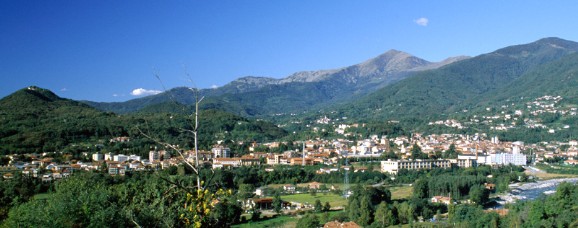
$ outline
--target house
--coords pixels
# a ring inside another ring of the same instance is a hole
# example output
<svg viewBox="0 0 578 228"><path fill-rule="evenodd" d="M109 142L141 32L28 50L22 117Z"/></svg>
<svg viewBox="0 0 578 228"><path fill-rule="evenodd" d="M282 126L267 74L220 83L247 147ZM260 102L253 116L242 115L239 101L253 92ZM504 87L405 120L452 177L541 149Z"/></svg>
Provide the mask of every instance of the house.
<svg viewBox="0 0 578 228"><path fill-rule="evenodd" d="M59 171L56 171L52 172L52 177L55 179L61 179L63 176L61 172Z"/></svg>
<svg viewBox="0 0 578 228"><path fill-rule="evenodd" d="M295 193L296 188L295 185L287 184L289 185L284 185L283 188L284 191L288 193Z"/></svg>
<svg viewBox="0 0 578 228"><path fill-rule="evenodd" d="M239 161L240 165L247 166L260 165L260 158L259 158L252 156L244 156L239 159Z"/></svg>
<svg viewBox="0 0 578 228"><path fill-rule="evenodd" d="M3 176L4 179L12 179L14 175L11 173L5 173Z"/></svg>
<svg viewBox="0 0 578 228"><path fill-rule="evenodd" d="M214 169L218 168L231 167L239 167L241 164L241 159L239 158L228 158L224 157L222 158L214 158L213 160L213 164L212 168Z"/></svg>
<svg viewBox="0 0 578 228"><path fill-rule="evenodd" d="M54 179L52 179L52 175L50 174L44 174L42 177L42 181L45 182L50 182Z"/></svg>
<svg viewBox="0 0 578 228"><path fill-rule="evenodd" d="M362 167L355 169L354 173L355 172L361 172L363 173L369 170L365 167Z"/></svg>
<svg viewBox="0 0 578 228"><path fill-rule="evenodd" d="M261 188L257 188L255 191L255 195L260 197L265 195L266 190L267 192L267 187L259 187Z"/></svg>
<svg viewBox="0 0 578 228"><path fill-rule="evenodd" d="M337 221L327 222L323 227L326 228L360 228L361 226L354 222L353 221L341 223Z"/></svg>
<svg viewBox="0 0 578 228"><path fill-rule="evenodd" d="M434 203L440 203L448 205L452 203L452 201L450 197L439 196L435 196L431 198L431 202Z"/></svg>
<svg viewBox="0 0 578 228"><path fill-rule="evenodd" d="M321 185L321 183L317 182L313 182L309 183L309 188L312 189L319 189Z"/></svg>
<svg viewBox="0 0 578 228"><path fill-rule="evenodd" d="M286 193L291 193L291 194L295 193L295 185L289 184L285 185L283 185L283 191L288 192Z"/></svg>
<svg viewBox="0 0 578 228"><path fill-rule="evenodd" d="M484 187L489 190L491 191L495 191L496 187L496 185L492 183L484 183Z"/></svg>
<svg viewBox="0 0 578 228"><path fill-rule="evenodd" d="M250 200L249 198L245 204L245 209L249 209L253 207L263 210L273 209L273 203L274 199L272 198L251 198ZM292 204L286 201L281 201L282 203L281 207L282 206L283 208L290 207L291 205Z"/></svg>
<svg viewBox="0 0 578 228"><path fill-rule="evenodd" d="M252 199L248 199L244 207L248 209L254 207L259 209L261 210L272 209L273 207L273 198L250 198Z"/></svg>
<svg viewBox="0 0 578 228"><path fill-rule="evenodd" d="M567 160L563 162L566 164L569 165L577 165L578 164L578 160Z"/></svg>

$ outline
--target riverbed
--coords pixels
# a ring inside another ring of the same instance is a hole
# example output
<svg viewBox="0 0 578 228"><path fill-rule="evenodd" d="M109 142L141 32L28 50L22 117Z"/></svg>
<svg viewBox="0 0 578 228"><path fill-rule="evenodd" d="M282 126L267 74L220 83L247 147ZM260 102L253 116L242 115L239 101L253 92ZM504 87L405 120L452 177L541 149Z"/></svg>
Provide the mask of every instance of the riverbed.
<svg viewBox="0 0 578 228"><path fill-rule="evenodd" d="M554 193L558 185L563 182L575 183L578 182L578 178L564 178L560 179L555 179L539 181L530 183L516 184L511 184L509 187L509 192L505 194L498 195L499 199L496 202L502 206L508 203L512 203L519 200L520 201L533 200L544 194L548 195Z"/></svg>

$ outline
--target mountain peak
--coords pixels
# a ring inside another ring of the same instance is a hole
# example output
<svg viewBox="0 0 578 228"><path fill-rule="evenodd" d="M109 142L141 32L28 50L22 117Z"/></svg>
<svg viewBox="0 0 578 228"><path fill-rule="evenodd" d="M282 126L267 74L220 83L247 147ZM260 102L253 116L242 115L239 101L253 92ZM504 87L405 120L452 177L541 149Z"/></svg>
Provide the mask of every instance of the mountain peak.
<svg viewBox="0 0 578 228"><path fill-rule="evenodd" d="M576 42L570 41L555 37L551 37L547 38L544 38L531 43L511 46L496 50L496 51L489 54L494 54L503 55L515 58L525 58L533 56L556 56L563 55L569 53L578 52L578 43Z"/></svg>
<svg viewBox="0 0 578 228"><path fill-rule="evenodd" d="M21 100L27 100L28 102L34 100L40 100L44 101L51 102L59 100L63 100L63 98L61 98L51 91L47 89L42 88L35 86L28 86L30 87L23 88L4 98L1 100L8 100L12 99Z"/></svg>
<svg viewBox="0 0 578 228"><path fill-rule="evenodd" d="M368 60L358 65L360 70L360 74L370 75L373 72L379 72L402 71L411 70L418 67L422 67L426 65L430 64L430 62L414 56L405 52L400 51L392 49L374 58Z"/></svg>

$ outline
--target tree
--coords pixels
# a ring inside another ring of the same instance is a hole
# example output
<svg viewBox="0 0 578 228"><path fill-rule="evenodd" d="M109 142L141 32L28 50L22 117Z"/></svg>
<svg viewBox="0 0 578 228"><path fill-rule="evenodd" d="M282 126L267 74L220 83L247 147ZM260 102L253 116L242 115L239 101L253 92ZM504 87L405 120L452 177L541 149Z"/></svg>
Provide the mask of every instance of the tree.
<svg viewBox="0 0 578 228"><path fill-rule="evenodd" d="M357 197L351 196L350 197L351 201L350 199L348 206L347 205L348 215L349 219L352 220L357 221L357 220L361 215L359 208L360 208L360 203L357 199Z"/></svg>
<svg viewBox="0 0 578 228"><path fill-rule="evenodd" d="M312 188L308 190L310 191L309 192L311 196L316 196L317 190Z"/></svg>
<svg viewBox="0 0 578 228"><path fill-rule="evenodd" d="M489 198L489 190L488 190L483 186L481 185L477 185L479 186L472 186L469 193L470 199L473 202L479 205L483 205L488 202Z"/></svg>
<svg viewBox="0 0 578 228"><path fill-rule="evenodd" d="M446 158L450 158L452 159L457 158L458 154L455 147L455 144L451 143L448 149L448 150L445 151L444 156Z"/></svg>
<svg viewBox="0 0 578 228"><path fill-rule="evenodd" d="M261 212L259 208L258 209L256 205L252 205L251 208L251 221L256 221L260 220Z"/></svg>
<svg viewBox="0 0 578 228"><path fill-rule="evenodd" d="M301 218L297 223L296 227L303 228L315 228L319 227L319 223L320 223L319 219L316 215L312 214L307 214Z"/></svg>
<svg viewBox="0 0 578 228"><path fill-rule="evenodd" d="M371 202L369 196L365 195L361 200L359 210L360 210L360 214L359 219L355 220L359 225L363 226L367 226L372 223L371 222L373 217L373 212Z"/></svg>
<svg viewBox="0 0 578 228"><path fill-rule="evenodd" d="M315 212L321 212L323 208L321 201L318 199L317 198L314 204L314 208Z"/></svg>
<svg viewBox="0 0 578 228"><path fill-rule="evenodd" d="M380 227L387 227L391 225L393 225L394 220L392 211L388 207L387 203L383 202L378 205L378 206L375 213L374 223L373 223L375 228L375 226Z"/></svg>
<svg viewBox="0 0 578 228"><path fill-rule="evenodd" d="M426 153L425 155L422 151L421 147L418 146L417 143L415 143L412 148L411 151L411 158L414 159L427 159L428 157Z"/></svg>
<svg viewBox="0 0 578 228"><path fill-rule="evenodd" d="M282 210L282 206L283 202L281 199L280 194L278 190L276 190L274 195L273 202L273 207L274 211L278 214L280 214Z"/></svg>
<svg viewBox="0 0 578 228"><path fill-rule="evenodd" d="M329 202L325 202L325 203L322 210L326 212L329 211L330 211L331 207Z"/></svg>
<svg viewBox="0 0 578 228"><path fill-rule="evenodd" d="M240 205L234 200L226 197L223 201L218 203L211 214L212 221L210 226L219 227L229 227L234 224L238 222L243 211Z"/></svg>
<svg viewBox="0 0 578 228"><path fill-rule="evenodd" d="M398 218L400 223L405 224L409 223L413 221L413 210L411 206L407 202L403 202L403 203L396 205L399 207L397 208L398 214Z"/></svg>
<svg viewBox="0 0 578 228"><path fill-rule="evenodd" d="M428 187L428 181L424 179L420 179L416 180L413 186L413 197L416 198L420 199L429 198Z"/></svg>
<svg viewBox="0 0 578 228"><path fill-rule="evenodd" d="M252 184L240 184L238 192L238 197L242 200L246 200L253 197L255 188L254 187Z"/></svg>

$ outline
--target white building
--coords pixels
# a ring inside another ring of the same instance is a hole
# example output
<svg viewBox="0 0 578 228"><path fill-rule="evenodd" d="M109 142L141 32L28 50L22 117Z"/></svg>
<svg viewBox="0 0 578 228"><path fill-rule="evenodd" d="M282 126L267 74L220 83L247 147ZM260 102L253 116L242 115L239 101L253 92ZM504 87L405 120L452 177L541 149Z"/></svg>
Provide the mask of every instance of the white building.
<svg viewBox="0 0 578 228"><path fill-rule="evenodd" d="M123 162L129 160L129 156L123 155L124 154L120 154L118 155L114 155L113 157L113 161L119 162Z"/></svg>
<svg viewBox="0 0 578 228"><path fill-rule="evenodd" d="M381 161L381 171L386 172L392 174L397 174L401 170L405 169L410 170L419 170L437 168L450 168L452 163L448 160L391 160L386 161Z"/></svg>
<svg viewBox="0 0 578 228"><path fill-rule="evenodd" d="M227 148L222 146L219 146L212 148L212 150L211 150L214 156L214 158L229 158L231 154L231 152L230 148Z"/></svg>
<svg viewBox="0 0 578 228"><path fill-rule="evenodd" d="M509 164L522 166L527 164L527 159L525 155L524 154L516 153L498 153L496 154L491 154L492 159L492 163L496 165L509 165Z"/></svg>
<svg viewBox="0 0 578 228"><path fill-rule="evenodd" d="M452 159L450 160L440 159L437 160L395 160L381 161L381 171L386 172L392 174L397 174L401 170L419 170L439 168L450 168L454 166L465 168L478 166L475 159Z"/></svg>
<svg viewBox="0 0 578 228"><path fill-rule="evenodd" d="M109 161L113 160L113 155L110 153L108 153L104 155L104 159L108 161Z"/></svg>
<svg viewBox="0 0 578 228"><path fill-rule="evenodd" d="M218 168L231 167L237 167L241 166L241 159L239 158L214 158L213 161L212 168L214 169Z"/></svg>
<svg viewBox="0 0 578 228"><path fill-rule="evenodd" d="M129 160L137 161L141 161L141 156L134 155L130 155L129 158Z"/></svg>
<svg viewBox="0 0 578 228"><path fill-rule="evenodd" d="M104 160L104 154L96 153L92 155L92 160L95 161L100 161Z"/></svg>
<svg viewBox="0 0 578 228"><path fill-rule="evenodd" d="M160 159L160 153L157 151L150 151L149 154L149 160L150 162L159 161Z"/></svg>
<svg viewBox="0 0 578 228"><path fill-rule="evenodd" d="M478 154L477 159L477 164L493 165L492 164L492 160L491 156L483 154ZM458 159L462 160L471 159L476 160L476 155L472 154L469 154L465 155L458 155Z"/></svg>

